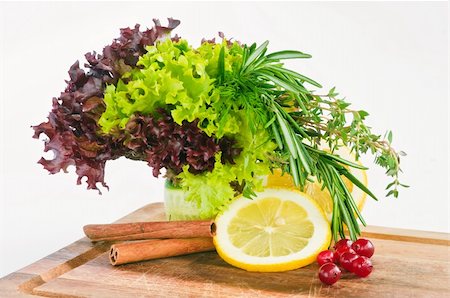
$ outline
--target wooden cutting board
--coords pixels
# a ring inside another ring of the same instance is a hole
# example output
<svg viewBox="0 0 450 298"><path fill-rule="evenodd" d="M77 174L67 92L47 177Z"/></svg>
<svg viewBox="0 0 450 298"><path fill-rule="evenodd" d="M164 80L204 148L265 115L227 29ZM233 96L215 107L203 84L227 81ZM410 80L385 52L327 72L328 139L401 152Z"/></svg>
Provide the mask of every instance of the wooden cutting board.
<svg viewBox="0 0 450 298"><path fill-rule="evenodd" d="M372 258L374 265L374 272L367 278L357 278L347 272L337 284L330 287L322 284L317 277L318 267L316 263L300 269L281 273L252 273L233 267L222 261L215 252L201 253L190 255L156 260L114 267L109 264L107 253L109 245L104 243L92 244L88 239L84 238L18 271L0 279L0 297L138 297L307 297L450 297L450 243L448 234L373 227L365 228L364 234L374 242L376 253ZM119 222L146 221L164 219L163 203L149 204L118 221Z"/></svg>

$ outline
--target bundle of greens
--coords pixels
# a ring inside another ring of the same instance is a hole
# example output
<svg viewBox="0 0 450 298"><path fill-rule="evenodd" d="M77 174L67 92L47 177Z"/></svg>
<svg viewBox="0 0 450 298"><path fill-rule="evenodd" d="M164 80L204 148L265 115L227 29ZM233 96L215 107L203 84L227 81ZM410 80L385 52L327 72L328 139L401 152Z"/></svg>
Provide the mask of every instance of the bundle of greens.
<svg viewBox="0 0 450 298"><path fill-rule="evenodd" d="M196 48L177 36L171 38L170 33L180 22L169 18L169 26L163 27L156 19L154 28L141 32L138 27L122 29L121 36L103 50L102 54L86 53L88 73L80 68L78 61L70 68L66 91L53 100L53 107L47 121L34 127L36 139L42 132L47 136L44 151L53 150L56 156L51 161L41 158L40 162L52 175L74 164L78 178L78 185L85 176L89 189L97 189L97 182L107 187L104 178L105 162L123 156L136 160L146 161L153 170L153 175L159 177L163 168L170 183L183 189L187 195L186 199L201 204L203 218L211 217L239 193L250 198L263 187L263 177L278 167L293 176L296 186L302 189L306 182L316 178L330 192L334 203L331 227L335 239L343 236L346 225L352 239L360 233L357 219L364 222L342 178L346 178L373 198L373 194L348 171L348 167L363 168L332 153L341 145L349 146L357 156L368 151L375 155L375 162L385 168L394 181L388 185L389 195L398 196L400 155L391 146L392 132L384 138L373 133L363 122L369 113L361 110L353 110L333 89L325 95L318 95L308 87L322 88L318 82L283 66L282 60L310 58L310 55L297 51L283 51L267 54L268 43L247 45L228 40L220 33L221 41L205 40ZM327 143L332 152L321 150L318 144Z"/></svg>

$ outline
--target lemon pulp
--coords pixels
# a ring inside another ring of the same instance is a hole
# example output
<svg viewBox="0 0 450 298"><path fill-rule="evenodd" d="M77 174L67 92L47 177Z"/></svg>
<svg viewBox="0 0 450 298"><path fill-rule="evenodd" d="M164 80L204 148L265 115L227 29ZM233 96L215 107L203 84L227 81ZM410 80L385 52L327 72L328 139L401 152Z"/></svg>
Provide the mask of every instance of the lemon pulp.
<svg viewBox="0 0 450 298"><path fill-rule="evenodd" d="M327 248L331 240L331 233L329 224L321 208L306 194L293 189L269 188L261 192L252 200L242 197L238 198L229 205L226 210L219 214L216 219L216 233L214 237L214 244L219 255L230 264L249 271L271 272L291 270L302 267L314 262L319 252Z"/></svg>
<svg viewBox="0 0 450 298"><path fill-rule="evenodd" d="M262 257L273 256L285 256L295 251L299 251L305 247L312 236L314 231L314 226L308 218L305 210L300 206L290 201L283 201L274 197L257 201L254 205L250 205L240 210L228 226L228 234L233 245L249 255ZM296 216L291 215L296 214Z"/></svg>

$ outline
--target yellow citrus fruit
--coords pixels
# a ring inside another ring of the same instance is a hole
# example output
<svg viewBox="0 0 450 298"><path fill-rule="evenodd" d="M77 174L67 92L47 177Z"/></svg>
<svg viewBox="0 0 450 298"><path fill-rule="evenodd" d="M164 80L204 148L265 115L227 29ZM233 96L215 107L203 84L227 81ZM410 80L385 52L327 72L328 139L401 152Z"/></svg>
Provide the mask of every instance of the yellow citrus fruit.
<svg viewBox="0 0 450 298"><path fill-rule="evenodd" d="M331 239L330 226L322 210L313 199L301 191L279 188L267 188L263 192L259 192L255 198L251 199L240 197L236 199L222 212L215 219L216 228L214 242L218 254L227 262L232 265L249 271L266 272L277 272L295 269L308 265L315 261L318 254L329 246Z"/></svg>
<svg viewBox="0 0 450 298"><path fill-rule="evenodd" d="M329 193L326 188L322 190L322 185L316 181L314 182L307 182L304 189L304 192L310 195L321 207L324 211L329 221L331 221L333 202ZM274 187L297 188L294 183L293 178L288 173L284 173L279 169L275 169L273 173L267 177L266 187ZM352 182L345 177L342 177L358 208L361 212L364 206L367 194L356 186L354 186ZM356 163L362 165L360 161L356 161L354 154L351 153L349 147L341 147L333 153L345 159ZM367 178L366 171L364 170L346 166L347 169L360 181L367 187Z"/></svg>

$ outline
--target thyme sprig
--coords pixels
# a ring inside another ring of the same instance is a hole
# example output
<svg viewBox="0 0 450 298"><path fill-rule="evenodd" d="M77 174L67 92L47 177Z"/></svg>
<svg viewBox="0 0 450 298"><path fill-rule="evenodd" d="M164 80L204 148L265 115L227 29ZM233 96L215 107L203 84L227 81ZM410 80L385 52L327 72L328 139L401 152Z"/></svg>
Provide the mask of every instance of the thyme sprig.
<svg viewBox="0 0 450 298"><path fill-rule="evenodd" d="M365 111L349 109L350 103L339 97L334 87L325 95L318 95L304 86L308 84L318 88L323 88L319 83L297 72L284 68L281 60L310 58L310 55L297 51L283 51L267 54L268 40L258 47L254 44L250 46L244 45L242 64L238 73L227 77L222 61L223 55L219 58L220 86L239 95L236 100L244 101L245 107L252 107L252 117L255 123L263 123L265 128L269 129L278 147L274 163L293 176L296 185L301 189L314 177L327 188L333 200L333 209L331 228L334 239L343 238L346 226L351 239L355 239L361 233L358 220L364 225L366 224L342 178L344 176L374 199L377 200L376 196L345 167L367 169L342 158L332 153L340 146L349 146L358 159L362 153L369 151L375 156L375 163L386 169L386 174L394 178L393 182L389 183L387 196L398 197L398 186L407 186L399 182L398 176L400 172L400 156L405 155L403 151L397 152L392 147L392 132L388 132L384 137L372 133L370 128L363 122L369 114ZM327 152L318 148L321 142L326 142L332 151Z"/></svg>

